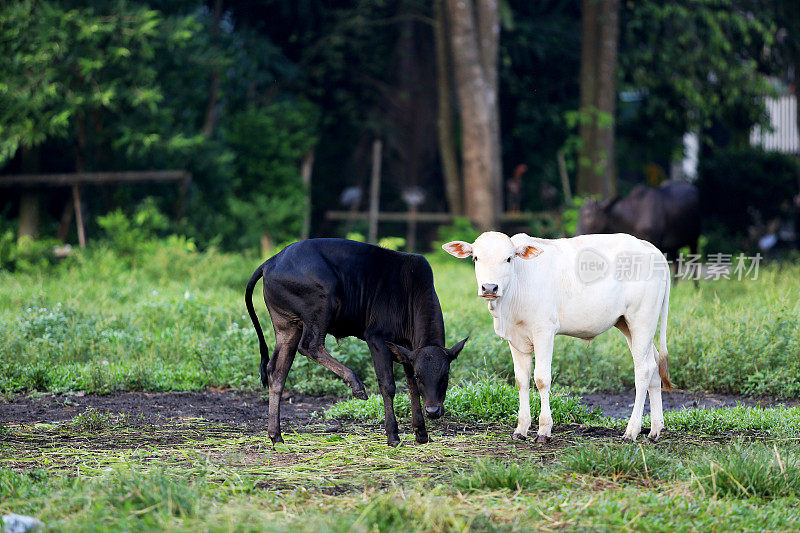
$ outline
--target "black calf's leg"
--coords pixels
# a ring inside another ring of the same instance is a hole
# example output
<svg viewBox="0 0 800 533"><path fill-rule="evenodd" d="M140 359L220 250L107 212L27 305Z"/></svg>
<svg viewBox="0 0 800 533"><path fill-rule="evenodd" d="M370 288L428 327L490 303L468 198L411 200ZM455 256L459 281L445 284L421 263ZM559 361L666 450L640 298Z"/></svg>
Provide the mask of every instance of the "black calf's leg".
<svg viewBox="0 0 800 533"><path fill-rule="evenodd" d="M313 332L305 324L298 350L305 356L310 358L331 371L345 381L352 390L355 398L366 400L367 396L364 385L354 371L332 357L327 351L324 345L324 335Z"/></svg>
<svg viewBox="0 0 800 533"><path fill-rule="evenodd" d="M416 442L422 444L429 442L429 439L426 428L420 400L420 395L414 375L414 371L412 366L408 364L403 365L410 398L412 419L412 425L415 431Z"/></svg>
<svg viewBox="0 0 800 533"><path fill-rule="evenodd" d="M276 334L277 340L275 352L269 364L269 407L268 434L273 443L283 442L280 425L280 403L287 376L293 362L300 337L301 331L299 330Z"/></svg>
<svg viewBox="0 0 800 533"><path fill-rule="evenodd" d="M387 437L387 444L392 447L399 445L400 441L398 431L398 425L394 411L393 402L396 390L396 386L392 367L393 363L391 353L385 345L383 339L369 339L368 343L372 356L374 366L376 373L380 391L383 399L385 416L385 430Z"/></svg>

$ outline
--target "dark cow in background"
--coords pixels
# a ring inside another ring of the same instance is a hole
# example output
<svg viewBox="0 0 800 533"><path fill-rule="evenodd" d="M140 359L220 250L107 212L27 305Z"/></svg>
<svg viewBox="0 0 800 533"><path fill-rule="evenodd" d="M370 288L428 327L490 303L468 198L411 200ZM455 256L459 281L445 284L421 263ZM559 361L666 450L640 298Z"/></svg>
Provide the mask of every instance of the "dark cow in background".
<svg viewBox="0 0 800 533"><path fill-rule="evenodd" d="M682 247L688 246L691 254L696 254L701 227L701 221L699 205L699 193L696 187L686 182L667 181L658 188L652 188L640 185L635 187L626 198L619 197L601 202L590 200L581 208L577 229L574 235L595 234L627 233L649 242L665 253L669 260L674 261Z"/></svg>
<svg viewBox="0 0 800 533"><path fill-rule="evenodd" d="M341 239L310 239L290 245L258 267L247 285L245 299L248 311L257 333L261 355L261 379L264 386L269 386L269 412L268 433L273 442L282 442L280 427L280 402L286 379L297 351L332 371L351 387L356 398L367 399L363 383L353 371L332 357L325 348L325 336L329 333L337 338L352 336L366 341L370 350L384 404L387 441L391 447L399 444L398 426L392 405L396 389L393 373L393 360L403 365L411 401L412 422L418 444L429 442L419 396L424 400L424 414L433 419L442 415L451 362L458 356L467 338L449 349L445 347L445 332L441 308L434 289L432 269L422 255L397 252L358 242ZM275 353L271 359L252 301L254 287L261 276L264 280L264 296L276 336Z"/></svg>

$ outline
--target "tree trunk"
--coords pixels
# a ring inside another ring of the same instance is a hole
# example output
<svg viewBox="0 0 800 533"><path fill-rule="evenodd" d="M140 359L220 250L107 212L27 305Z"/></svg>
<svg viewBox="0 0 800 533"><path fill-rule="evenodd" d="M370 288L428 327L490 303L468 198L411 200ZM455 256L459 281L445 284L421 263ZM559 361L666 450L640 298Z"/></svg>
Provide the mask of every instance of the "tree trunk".
<svg viewBox="0 0 800 533"><path fill-rule="evenodd" d="M496 11L496 3L486 0L447 0L452 51L462 130L462 152L466 214L482 230L496 228L499 202L497 184L501 182L498 142L495 137L499 132L496 122L496 86L492 84L482 64L479 36L475 23L476 17L474 1L483 9L491 10L492 5ZM496 71L496 53L493 60Z"/></svg>
<svg viewBox="0 0 800 533"><path fill-rule="evenodd" d="M597 124L597 144L599 168L602 168L602 193L604 198L615 197L617 190L616 160L615 153L615 118L617 93L616 84L620 0L604 0L601 9L600 46L598 53L598 77L597 104L598 111L609 117L611 121L603 125Z"/></svg>
<svg viewBox="0 0 800 533"><path fill-rule="evenodd" d="M597 73L597 43L599 31L599 12L597 0L582 0L582 30L579 113L580 117L579 134L581 141L578 156L576 191L578 195L586 195L601 194L602 188L594 169L594 156L596 149L595 129L593 126L595 114L595 96Z"/></svg>
<svg viewBox="0 0 800 533"><path fill-rule="evenodd" d="M494 208L497 213L503 213L503 193L504 187L502 169L502 152L500 136L499 96L498 58L500 27L499 22L499 0L476 0L476 16L480 57L486 80L488 91L487 97L490 114L490 121L493 156L493 166L492 171L495 203Z"/></svg>
<svg viewBox="0 0 800 533"><path fill-rule="evenodd" d="M798 133L798 138L800 142L800 45L799 43L794 63L795 80L794 85L794 91L796 110L796 125ZM798 147L798 183L800 186L800 147ZM800 235L798 235L798 242L800 242ZM800 22L800 17L798 17L798 21ZM797 29L800 33L800 28ZM797 196L800 200L800 195ZM798 205L799 209L800 205Z"/></svg>
<svg viewBox="0 0 800 533"><path fill-rule="evenodd" d="M39 195L33 192L26 191L22 193L20 200L20 210L18 226L18 238L27 237L36 238L38 234L39 222Z"/></svg>
<svg viewBox="0 0 800 533"><path fill-rule="evenodd" d="M463 204L461 187L454 136L454 128L452 111L449 55L447 39L447 23L443 7L444 0L434 0L434 30L436 58L438 99L437 106L438 119L437 124L440 157L448 204L450 208L450 212L456 215L463 215Z"/></svg>
<svg viewBox="0 0 800 533"><path fill-rule="evenodd" d="M597 195L607 198L616 195L616 173L614 123L616 100L616 77L619 22L619 0L582 0L582 42L580 88L580 131L581 145L578 156L577 191L578 195Z"/></svg>

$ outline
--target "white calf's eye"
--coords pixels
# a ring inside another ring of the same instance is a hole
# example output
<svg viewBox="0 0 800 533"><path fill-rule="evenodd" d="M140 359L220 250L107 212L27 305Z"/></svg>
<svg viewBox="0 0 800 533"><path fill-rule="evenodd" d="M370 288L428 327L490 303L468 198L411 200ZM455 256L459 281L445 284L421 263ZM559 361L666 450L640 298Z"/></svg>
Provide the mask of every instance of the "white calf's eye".
<svg viewBox="0 0 800 533"><path fill-rule="evenodd" d="M506 262L510 263L512 258L510 257L508 258L507 258Z"/></svg>

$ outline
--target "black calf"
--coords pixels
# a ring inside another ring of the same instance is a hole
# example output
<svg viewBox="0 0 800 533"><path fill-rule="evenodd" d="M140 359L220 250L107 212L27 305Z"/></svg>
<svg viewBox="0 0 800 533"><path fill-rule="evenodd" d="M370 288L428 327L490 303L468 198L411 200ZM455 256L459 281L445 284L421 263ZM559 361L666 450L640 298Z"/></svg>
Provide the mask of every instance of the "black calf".
<svg viewBox="0 0 800 533"><path fill-rule="evenodd" d="M449 349L444 346L444 327L441 309L434 288L431 268L422 256L391 251L372 245L340 239L311 239L292 244L262 264L253 274L246 288L245 302L259 339L262 383L269 388L269 414L268 433L273 442L282 442L280 427L280 400L288 373L297 351L332 371L348 384L357 398L367 399L363 383L353 371L335 359L327 351L324 343L327 333L339 338L353 336L366 341L370 350L384 404L386 436L390 447L399 444L398 428L393 408L393 400L396 388L392 371L393 360L403 365L411 400L412 422L418 443L428 443L420 396L429 419L441 417L448 382L450 365L462 349L467 338ZM264 277L264 298L273 323L276 337L275 353L271 359L252 301L254 287L260 277Z"/></svg>

